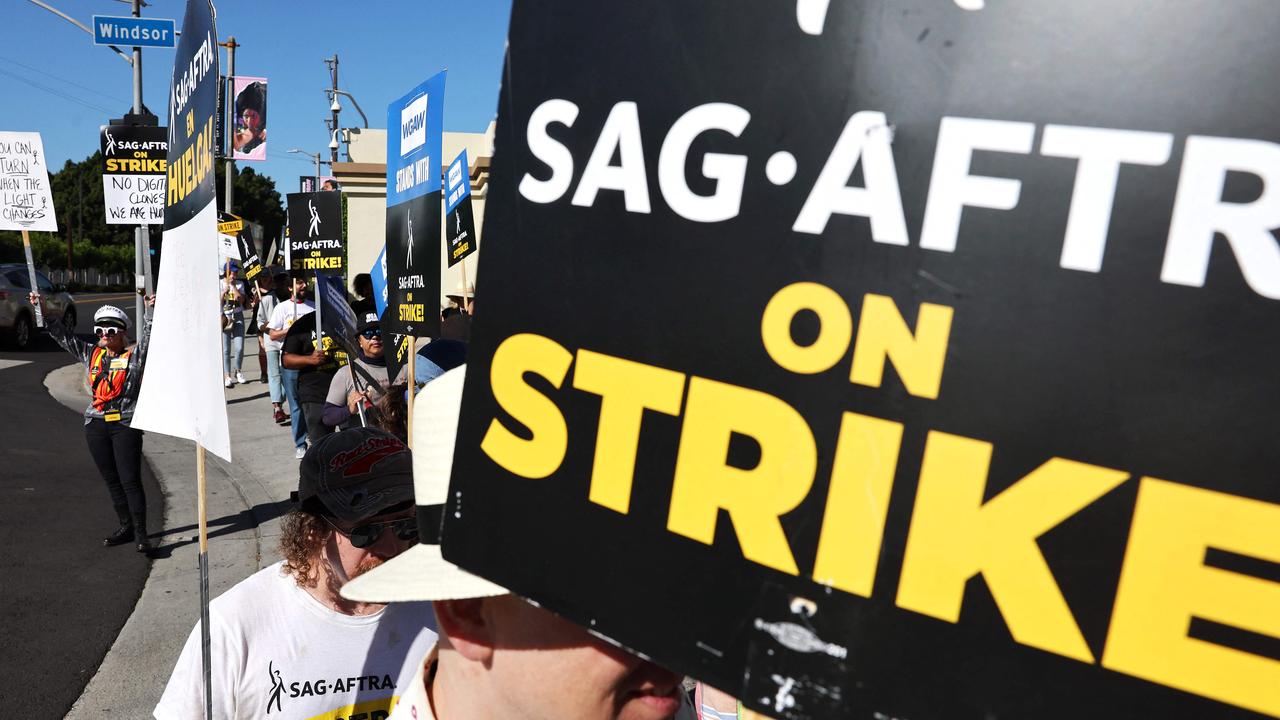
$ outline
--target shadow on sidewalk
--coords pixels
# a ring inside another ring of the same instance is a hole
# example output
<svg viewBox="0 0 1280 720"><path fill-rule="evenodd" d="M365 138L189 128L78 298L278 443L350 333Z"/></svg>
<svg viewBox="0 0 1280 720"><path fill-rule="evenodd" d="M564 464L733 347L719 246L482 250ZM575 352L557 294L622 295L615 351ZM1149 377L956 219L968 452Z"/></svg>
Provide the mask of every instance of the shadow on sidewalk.
<svg viewBox="0 0 1280 720"><path fill-rule="evenodd" d="M279 518L288 513L292 506L289 501L274 501L255 506L237 513L208 521L208 538L211 539L259 527L263 523ZM196 544L199 540L196 536L182 537L175 542L164 544L158 543L152 555L153 558L169 558L175 549L188 545ZM199 527L195 524L190 524L177 527L167 528L159 533L153 533L148 536L157 542L165 538L194 531Z"/></svg>

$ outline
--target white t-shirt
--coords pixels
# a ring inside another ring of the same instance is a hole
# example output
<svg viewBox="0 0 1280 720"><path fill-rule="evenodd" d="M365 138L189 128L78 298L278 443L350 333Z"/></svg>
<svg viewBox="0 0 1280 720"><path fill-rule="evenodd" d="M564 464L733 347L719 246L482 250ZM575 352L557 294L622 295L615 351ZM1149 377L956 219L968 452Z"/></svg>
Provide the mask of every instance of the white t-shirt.
<svg viewBox="0 0 1280 720"><path fill-rule="evenodd" d="M421 659L436 644L435 619L430 602L395 603L370 616L347 616L327 608L283 572L280 561L243 580L210 604L213 717L220 720L270 718L313 720L358 717L386 717L420 668ZM159 720L202 720L204 716L203 676L201 670L201 634L198 622L186 643L153 716Z"/></svg>
<svg viewBox="0 0 1280 720"><path fill-rule="evenodd" d="M282 301L274 308L268 325L269 329L278 330L287 329L298 319L314 311L314 305L309 301L296 302L290 299ZM266 338L265 343L266 350L281 351L283 344L283 338L277 341Z"/></svg>

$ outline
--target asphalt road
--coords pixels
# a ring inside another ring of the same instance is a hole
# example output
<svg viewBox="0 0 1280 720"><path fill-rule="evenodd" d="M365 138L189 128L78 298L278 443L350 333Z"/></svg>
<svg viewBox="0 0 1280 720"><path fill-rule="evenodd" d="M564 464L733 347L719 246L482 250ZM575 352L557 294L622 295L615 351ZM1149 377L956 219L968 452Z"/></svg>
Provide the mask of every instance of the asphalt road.
<svg viewBox="0 0 1280 720"><path fill-rule="evenodd" d="M62 717L80 695L135 606L150 569L150 561L128 545L106 549L100 542L117 524L106 489L85 447L82 416L54 400L43 385L46 374L69 363L71 357L42 333L27 351L0 350L0 407L5 408L0 445L0 640L0 705L31 717ZM78 330L87 337L95 309L109 301L133 315L133 295L77 295ZM144 483L148 497L149 525L157 531L162 514L162 499L151 471L144 466Z"/></svg>

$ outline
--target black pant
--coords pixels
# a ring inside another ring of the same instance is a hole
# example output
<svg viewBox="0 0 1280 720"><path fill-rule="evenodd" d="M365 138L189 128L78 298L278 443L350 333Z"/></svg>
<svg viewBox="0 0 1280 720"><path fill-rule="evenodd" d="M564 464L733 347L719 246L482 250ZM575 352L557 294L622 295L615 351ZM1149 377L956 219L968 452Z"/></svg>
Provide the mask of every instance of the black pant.
<svg viewBox="0 0 1280 720"><path fill-rule="evenodd" d="M313 445L325 436L334 432L334 428L323 424L322 419L324 407L324 402L311 402L303 400L301 403L304 416L306 420L308 441Z"/></svg>
<svg viewBox="0 0 1280 720"><path fill-rule="evenodd" d="M114 507L122 523L133 517L145 517L146 504L140 474L143 433L119 422L107 422L101 419L92 419L85 426L85 434L90 453L106 484Z"/></svg>

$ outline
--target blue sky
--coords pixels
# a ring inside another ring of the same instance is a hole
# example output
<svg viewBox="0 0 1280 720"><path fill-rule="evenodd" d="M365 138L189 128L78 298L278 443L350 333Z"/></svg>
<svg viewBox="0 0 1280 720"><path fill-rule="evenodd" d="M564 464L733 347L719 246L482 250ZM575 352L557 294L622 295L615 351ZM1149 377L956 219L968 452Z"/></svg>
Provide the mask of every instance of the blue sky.
<svg viewBox="0 0 1280 720"><path fill-rule="evenodd" d="M446 66L445 130L481 132L495 116L511 0L376 0L359 2L326 0L224 0L215 3L220 42L233 34L241 45L235 58L238 74L268 77L268 160L247 165L275 179L280 193L297 192L298 176L312 174L312 160L285 151L294 147L328 156L328 138L323 120L329 117L329 102L323 90L331 84L323 59L339 54L339 87L353 94L369 119L370 127L385 127L387 104ZM95 46L90 35L27 0L4 0L0 21L0 130L41 131L51 170L60 167L66 159L81 160L98 149L98 126L130 109L132 97L131 67L105 46ZM165 122L168 87L175 53L168 49L143 49L144 103ZM49 4L89 26L93 15L128 15L130 5L114 0L44 0ZM185 0L151 0L143 16L175 18L180 28ZM339 122L345 127L360 126L360 118L345 97ZM226 50L219 58L225 75Z"/></svg>

